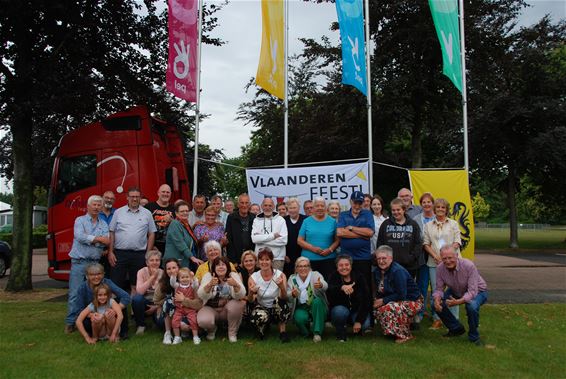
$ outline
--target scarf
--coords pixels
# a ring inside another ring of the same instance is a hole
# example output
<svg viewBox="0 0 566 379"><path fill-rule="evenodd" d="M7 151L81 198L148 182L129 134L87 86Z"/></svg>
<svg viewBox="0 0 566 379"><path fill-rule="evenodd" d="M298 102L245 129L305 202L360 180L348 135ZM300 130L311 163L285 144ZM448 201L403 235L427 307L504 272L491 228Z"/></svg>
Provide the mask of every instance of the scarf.
<svg viewBox="0 0 566 379"><path fill-rule="evenodd" d="M191 248L191 252L193 256L198 257L197 244L197 239L192 229L188 223L188 219L186 220L177 219L183 226L189 234L193 241L192 244Z"/></svg>
<svg viewBox="0 0 566 379"><path fill-rule="evenodd" d="M313 293L312 289L310 286L312 271L310 271L304 282L302 281L299 275L295 275L295 284L300 291L299 297L298 299L300 304L305 304L310 305L311 301L312 303Z"/></svg>

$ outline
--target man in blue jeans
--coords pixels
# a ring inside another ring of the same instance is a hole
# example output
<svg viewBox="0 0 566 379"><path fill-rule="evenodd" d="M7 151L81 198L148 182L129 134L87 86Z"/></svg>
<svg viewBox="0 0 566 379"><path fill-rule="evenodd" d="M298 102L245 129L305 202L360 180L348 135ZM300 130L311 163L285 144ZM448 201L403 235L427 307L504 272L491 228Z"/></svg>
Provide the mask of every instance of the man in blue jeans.
<svg viewBox="0 0 566 379"><path fill-rule="evenodd" d="M340 246L342 254L350 256L353 260L353 269L363 275L366 283L371 283L372 279L371 270L372 262L371 239L374 233L374 221L372 213L366 209L362 208L364 200L364 194L360 191L354 191L351 195L350 199L351 209L340 213L337 223L337 236L340 237Z"/></svg>
<svg viewBox="0 0 566 379"><path fill-rule="evenodd" d="M87 214L77 217L74 224L73 244L69 255L71 259L71 268L69 278L68 311L65 323L65 333L72 333L75 329L75 322L79 314L84 309L77 306L77 291L79 287L85 280L85 273L88 266L99 261L103 251L109 244L109 232L108 225L98 217L103 204L103 198L94 194L87 199Z"/></svg>
<svg viewBox="0 0 566 379"><path fill-rule="evenodd" d="M487 301L488 294L486 282L480 275L476 267L472 261L459 257L451 245L444 245L440 250L442 261L437 267L436 276L436 289L433 295L435 308L440 318L449 331L444 337L453 337L461 335L465 333L465 328L454 316L449 310L450 306L465 304L469 328L468 337L471 342L479 346L483 345L478 331L480 307Z"/></svg>

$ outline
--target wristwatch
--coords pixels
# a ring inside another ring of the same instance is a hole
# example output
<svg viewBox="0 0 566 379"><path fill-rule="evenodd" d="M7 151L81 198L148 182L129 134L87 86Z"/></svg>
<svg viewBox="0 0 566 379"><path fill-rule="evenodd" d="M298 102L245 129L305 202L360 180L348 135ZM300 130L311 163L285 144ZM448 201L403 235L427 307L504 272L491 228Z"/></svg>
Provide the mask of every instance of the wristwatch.
<svg viewBox="0 0 566 379"><path fill-rule="evenodd" d="M349 226L348 229L351 233L353 230L353 226Z"/></svg>

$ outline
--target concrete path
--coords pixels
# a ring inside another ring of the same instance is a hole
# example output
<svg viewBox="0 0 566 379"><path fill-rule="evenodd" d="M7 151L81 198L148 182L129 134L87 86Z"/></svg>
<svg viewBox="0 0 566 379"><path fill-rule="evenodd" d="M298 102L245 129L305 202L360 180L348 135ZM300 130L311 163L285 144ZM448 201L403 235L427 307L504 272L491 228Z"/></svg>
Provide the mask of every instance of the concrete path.
<svg viewBox="0 0 566 379"><path fill-rule="evenodd" d="M549 252L539 253L534 252L504 253L485 252L479 251L476 255L475 261L481 274L488 284L490 303L532 303L555 302L566 303L566 251ZM47 274L47 249L36 249L33 256L32 279L34 288L66 288L66 282L61 282L50 279ZM0 288L5 288L7 277L0 279Z"/></svg>
<svg viewBox="0 0 566 379"><path fill-rule="evenodd" d="M566 251L562 252L544 253L529 252L513 253L477 253L475 261L482 276L486 281L488 285L490 303L533 303L556 302L566 303Z"/></svg>

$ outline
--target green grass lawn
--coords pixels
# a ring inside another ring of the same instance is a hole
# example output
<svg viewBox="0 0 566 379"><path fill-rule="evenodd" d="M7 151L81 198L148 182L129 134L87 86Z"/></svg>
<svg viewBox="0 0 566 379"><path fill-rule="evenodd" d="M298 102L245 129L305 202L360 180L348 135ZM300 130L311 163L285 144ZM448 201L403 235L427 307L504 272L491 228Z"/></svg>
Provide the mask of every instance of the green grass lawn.
<svg viewBox="0 0 566 379"><path fill-rule="evenodd" d="M519 229L519 248L524 249L564 249L566 252L566 230L551 229L547 230L527 230ZM475 230L476 246L477 249L507 249L509 245L509 229L486 229L482 228Z"/></svg>
<svg viewBox="0 0 566 379"><path fill-rule="evenodd" d="M481 334L487 346L481 348L469 343L464 337L447 340L441 337L442 331L429 331L430 320L426 319L420 331L416 332L417 340L399 346L379 335L352 338L345 343L339 343L334 338L332 330L328 330L319 344L297 337L295 327L289 329L294 338L290 344L279 344L274 330L266 341L256 341L247 330L241 331L238 343L232 345L226 340L224 331L219 331L217 340L212 342L204 340L200 346L194 346L191 341L175 346L165 346L161 344L162 333L150 329L143 337L133 336L129 340L113 344L104 342L91 346L87 345L79 334L63 335L63 326L66 304L62 302L18 301L0 301L0 378L35 378L127 377L146 378L156 377L191 378L375 378L381 377L456 378L543 378L564 378L566 374L566 304L516 305L486 305L482 307Z"/></svg>

